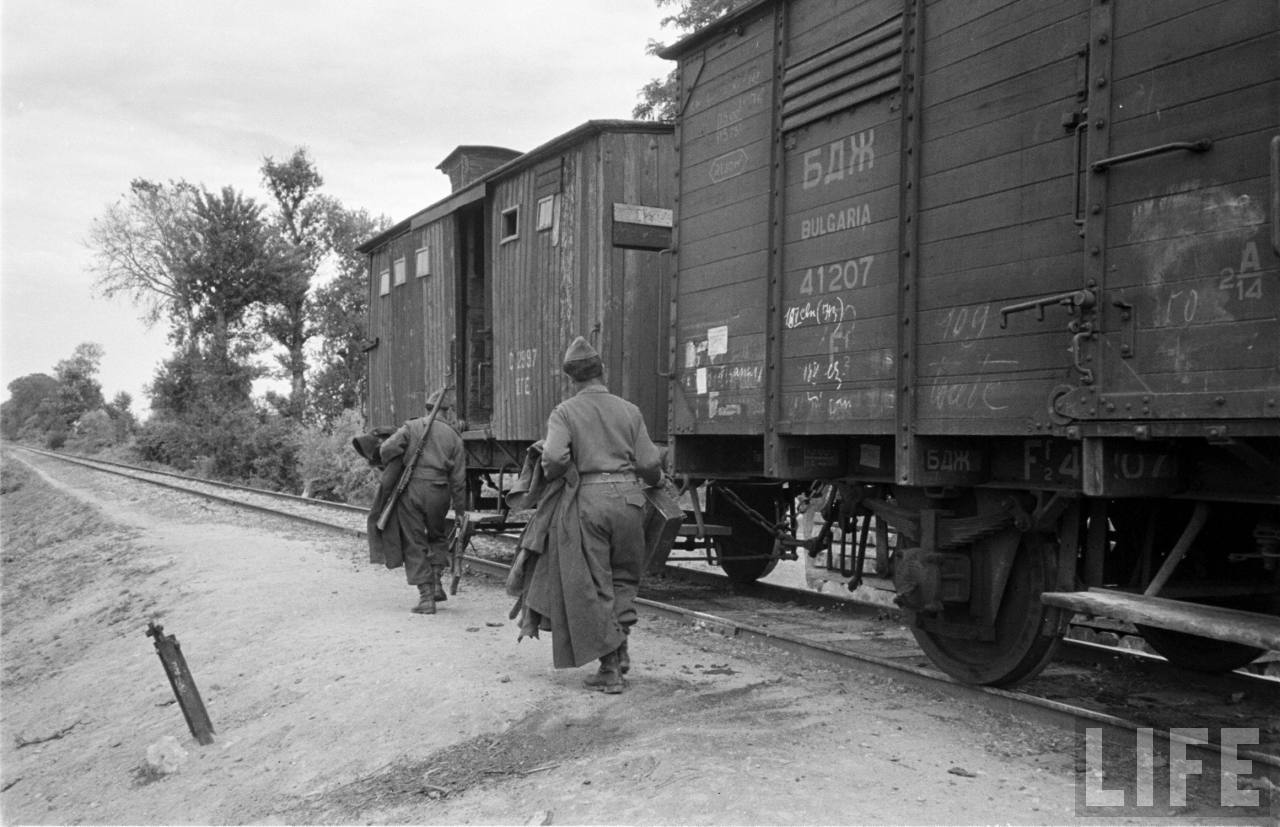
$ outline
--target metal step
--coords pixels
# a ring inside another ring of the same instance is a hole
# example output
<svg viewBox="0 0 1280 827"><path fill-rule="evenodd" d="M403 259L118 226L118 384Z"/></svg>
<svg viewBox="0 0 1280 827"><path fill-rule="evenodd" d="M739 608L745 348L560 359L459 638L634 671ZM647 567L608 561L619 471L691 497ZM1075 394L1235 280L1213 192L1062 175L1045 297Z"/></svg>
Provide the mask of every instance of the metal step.
<svg viewBox="0 0 1280 827"><path fill-rule="evenodd" d="M703 524L700 529L696 523L688 522L681 524L678 531L678 535L682 537L717 536L730 536L732 532L731 528L727 526L710 524Z"/></svg>
<svg viewBox="0 0 1280 827"><path fill-rule="evenodd" d="M1230 641L1267 650L1280 650L1280 618L1232 609L1188 603L1164 598L1094 588L1087 591L1067 592L1045 592L1040 599L1045 605L1068 609L1084 615L1105 617L1192 634L1217 640Z"/></svg>

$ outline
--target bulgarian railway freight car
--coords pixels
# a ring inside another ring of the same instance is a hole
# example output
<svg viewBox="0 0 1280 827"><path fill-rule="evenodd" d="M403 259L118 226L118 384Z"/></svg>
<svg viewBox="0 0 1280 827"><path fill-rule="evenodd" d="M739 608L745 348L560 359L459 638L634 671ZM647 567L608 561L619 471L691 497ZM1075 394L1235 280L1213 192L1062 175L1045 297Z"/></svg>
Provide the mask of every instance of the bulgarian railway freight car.
<svg viewBox="0 0 1280 827"><path fill-rule="evenodd" d="M368 256L370 277L368 425L388 428L422 414L424 401L433 390L448 385L470 459L472 506L481 506L482 476L519 467L525 447L543 436L547 417L568 388L560 369L562 355L575 334L587 336L601 353L611 388L639 405L656 439L665 433L667 383L658 374L666 342L669 300L660 251L670 246L674 161L672 125L651 122L591 121L527 153L486 146L460 146L439 165L454 185L452 194L366 242L360 249Z"/></svg>
<svg viewBox="0 0 1280 827"><path fill-rule="evenodd" d="M891 580L922 647L938 666L964 681L1009 685L1039 671L1074 613L1126 620L1172 661L1208 670L1233 668L1280 644L1280 217L1280 21L1275 0L758 0L665 50L680 68L670 435L675 471L709 483L703 513L734 530L721 563L740 580L761 575L779 555L825 552L836 536L854 544L855 579L868 568ZM823 490L827 530L797 539L788 506L802 493Z"/></svg>

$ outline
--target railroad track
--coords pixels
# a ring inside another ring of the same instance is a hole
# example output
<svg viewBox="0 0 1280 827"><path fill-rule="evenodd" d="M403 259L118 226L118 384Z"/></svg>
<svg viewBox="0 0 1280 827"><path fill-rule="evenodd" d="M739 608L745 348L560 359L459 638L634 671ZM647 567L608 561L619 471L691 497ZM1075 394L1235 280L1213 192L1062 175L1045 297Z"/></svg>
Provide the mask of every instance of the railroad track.
<svg viewBox="0 0 1280 827"><path fill-rule="evenodd" d="M1255 771L1280 785L1280 680L1237 672L1212 676L1177 668L1160 658L1121 648L1065 639L1055 660L1036 678L1013 691L962 684L933 667L893 611L831 595L762 583L735 585L713 573L669 566L663 574L645 581L639 604L649 613L864 672L869 672L944 695L971 700L1021 717L1069 729L1093 725L1129 732L1148 727L1162 737L1172 728L1258 727L1261 743L1239 751L1240 757L1254 762ZM18 450L252 510L364 537L367 509L189 477L112 462L22 447ZM502 581L515 548L510 536L487 534L473 538L473 553L466 556L469 572Z"/></svg>
<svg viewBox="0 0 1280 827"><path fill-rule="evenodd" d="M364 536L368 509L344 503L338 503L256 488L196 478L177 473L152 469L111 461L37 449L26 446L13 446L16 450L48 457L102 472L194 495L246 509Z"/></svg>

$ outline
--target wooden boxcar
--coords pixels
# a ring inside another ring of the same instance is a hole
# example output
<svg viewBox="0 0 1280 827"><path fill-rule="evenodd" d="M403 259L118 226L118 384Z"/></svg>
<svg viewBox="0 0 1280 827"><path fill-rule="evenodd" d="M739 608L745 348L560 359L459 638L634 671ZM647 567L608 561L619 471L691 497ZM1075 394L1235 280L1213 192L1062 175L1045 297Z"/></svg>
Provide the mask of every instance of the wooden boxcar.
<svg viewBox="0 0 1280 827"><path fill-rule="evenodd" d="M673 126L663 123L592 120L527 153L482 146L460 146L438 167L451 176L453 193L364 243L370 274L368 425L387 428L422 414L424 400L434 390L449 384L468 452L474 492L480 492L479 474L518 467L524 447L543 436L547 416L569 388L559 368L565 348L575 335L587 335L601 352L610 388L639 405L657 439L665 433L667 382L658 375L666 345L668 295L661 251L669 246L674 178Z"/></svg>
<svg viewBox="0 0 1280 827"><path fill-rule="evenodd" d="M670 439L676 472L711 481L706 508L736 533L723 564L731 575L749 580L795 548L817 553L831 538L794 538L786 505L815 483L826 483L828 525L860 531L859 562L872 546L876 573L890 577L923 648L943 669L967 681L1009 683L1031 676L1046 662L1072 612L1105 615L1133 623L1167 657L1205 669L1231 668L1280 645L1280 207L1280 13L1274 0L758 0L664 51L680 71Z"/></svg>

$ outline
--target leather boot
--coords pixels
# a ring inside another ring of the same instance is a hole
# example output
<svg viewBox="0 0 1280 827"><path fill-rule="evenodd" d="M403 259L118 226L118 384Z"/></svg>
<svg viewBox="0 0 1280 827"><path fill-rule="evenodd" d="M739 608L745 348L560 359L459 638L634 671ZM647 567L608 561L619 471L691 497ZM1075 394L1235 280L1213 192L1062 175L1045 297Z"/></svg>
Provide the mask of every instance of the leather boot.
<svg viewBox="0 0 1280 827"><path fill-rule="evenodd" d="M431 580L433 587L435 601L440 602L448 600L448 595L442 585L445 567L439 566L433 566Z"/></svg>
<svg viewBox="0 0 1280 827"><path fill-rule="evenodd" d="M418 604L411 610L413 613L426 614L436 614L436 604L433 585L430 581L417 586L420 597Z"/></svg>
<svg viewBox="0 0 1280 827"><path fill-rule="evenodd" d="M624 682L619 667L619 656L616 650L601 658L598 672L584 680L584 684L589 688L609 694L619 694L623 692Z"/></svg>
<svg viewBox="0 0 1280 827"><path fill-rule="evenodd" d="M625 639L617 651L619 663L619 671L622 675L626 675L630 669L630 661L628 649L628 639Z"/></svg>

